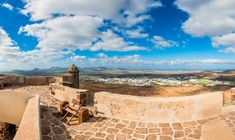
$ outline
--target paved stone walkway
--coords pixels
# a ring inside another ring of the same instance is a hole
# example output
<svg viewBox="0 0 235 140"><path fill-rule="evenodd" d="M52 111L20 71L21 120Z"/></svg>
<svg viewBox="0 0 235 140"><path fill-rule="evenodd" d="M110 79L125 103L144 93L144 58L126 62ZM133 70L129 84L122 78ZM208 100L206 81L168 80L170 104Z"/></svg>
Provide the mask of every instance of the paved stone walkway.
<svg viewBox="0 0 235 140"><path fill-rule="evenodd" d="M26 90L35 93L39 94L41 99L41 118L42 136L43 140L143 140L199 140L202 135L202 126L203 124L215 121L220 120L226 121L227 124L231 129L234 135L235 133L235 111L231 111L227 113L206 119L202 120L186 122L172 123L151 123L129 120L115 118L97 117L90 118L88 121L83 123L79 125L72 125L70 126L61 121L60 122L61 116L58 112L59 101L51 96L49 94L49 90L48 86L27 86L15 88L17 90Z"/></svg>

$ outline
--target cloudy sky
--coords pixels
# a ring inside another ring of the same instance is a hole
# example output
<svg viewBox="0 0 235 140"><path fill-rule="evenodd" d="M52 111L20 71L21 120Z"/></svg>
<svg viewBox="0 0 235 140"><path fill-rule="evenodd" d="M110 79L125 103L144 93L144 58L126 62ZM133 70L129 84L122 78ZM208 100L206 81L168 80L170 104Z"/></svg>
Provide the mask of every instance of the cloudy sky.
<svg viewBox="0 0 235 140"><path fill-rule="evenodd" d="M25 69L59 67L67 67L74 63L79 67L90 67L103 66L111 68L152 69L214 70L221 69L235 69L235 0L229 0L158 0L76 0L2 0L0 4L0 70Z"/></svg>

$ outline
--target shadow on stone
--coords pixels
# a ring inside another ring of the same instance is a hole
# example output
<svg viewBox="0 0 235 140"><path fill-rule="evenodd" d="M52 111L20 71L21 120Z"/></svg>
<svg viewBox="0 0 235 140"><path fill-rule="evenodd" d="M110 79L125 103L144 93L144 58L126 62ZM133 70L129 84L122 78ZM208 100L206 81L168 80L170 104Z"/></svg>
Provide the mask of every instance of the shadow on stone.
<svg viewBox="0 0 235 140"><path fill-rule="evenodd" d="M51 140L59 138L68 140L72 140L72 138L70 134L69 133L66 128L66 124L64 124L61 120L62 117L59 112L57 108L56 107L48 106L41 105L41 128L42 138L47 140Z"/></svg>

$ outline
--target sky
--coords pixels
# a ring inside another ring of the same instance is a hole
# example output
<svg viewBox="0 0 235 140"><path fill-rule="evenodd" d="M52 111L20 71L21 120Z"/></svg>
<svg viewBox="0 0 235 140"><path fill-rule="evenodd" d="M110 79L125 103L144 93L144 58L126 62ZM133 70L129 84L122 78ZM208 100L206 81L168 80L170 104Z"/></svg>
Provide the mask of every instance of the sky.
<svg viewBox="0 0 235 140"><path fill-rule="evenodd" d="M52 67L67 67L73 64L79 67L99 67L137 69L176 70L218 70L235 69L235 0L140 0L51 0L2 0L0 3L0 70L30 69L39 68L44 69Z"/></svg>

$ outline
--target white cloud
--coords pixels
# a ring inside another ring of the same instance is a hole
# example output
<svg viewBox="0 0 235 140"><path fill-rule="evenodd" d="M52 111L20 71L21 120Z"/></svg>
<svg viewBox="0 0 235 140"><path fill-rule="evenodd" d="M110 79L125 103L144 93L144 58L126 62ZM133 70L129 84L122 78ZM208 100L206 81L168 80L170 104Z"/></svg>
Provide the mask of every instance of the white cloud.
<svg viewBox="0 0 235 140"><path fill-rule="evenodd" d="M191 35L199 37L208 36L210 37L212 41L212 45L215 47L224 46L221 49L222 52L230 52L235 53L235 43L233 37L234 37L235 25L235 1L233 0L205 0L207 1L201 0L177 0L176 5L181 9L185 11L189 14L189 18L183 23L182 28L185 32Z"/></svg>
<svg viewBox="0 0 235 140"><path fill-rule="evenodd" d="M163 37L159 36L154 36L151 41L155 44L155 47L159 49L163 49L175 46L178 46L178 43L174 41L170 40L165 40Z"/></svg>
<svg viewBox="0 0 235 140"><path fill-rule="evenodd" d="M87 50L96 51L100 50L109 51L122 51L145 50L147 48L126 41L125 38L113 33L109 28L105 31L100 31L101 27L112 28L102 21L108 20L120 27L124 29L142 22L147 19L152 18L147 13L151 8L155 8L161 6L161 2L155 2L151 0L145 0L140 3L134 0L129 1L127 0L120 0L116 1L110 0L101 0L97 1L89 0L80 0L72 1L62 0L59 2L56 0L22 0L25 4L24 8L19 12L28 16L33 22L19 28L18 34L23 34L37 38L38 43L35 49L24 53L37 59L45 57L49 60L62 57L68 54L74 54L74 51L79 50ZM129 37L143 37L147 35L141 33L142 29L138 28L135 32L128 31ZM123 13L129 13L124 17Z"/></svg>
<svg viewBox="0 0 235 140"><path fill-rule="evenodd" d="M74 55L76 56L71 56L69 59L72 61L78 61L82 60L83 61L86 57L86 56Z"/></svg>
<svg viewBox="0 0 235 140"><path fill-rule="evenodd" d="M129 42L125 42L124 38L121 37L116 34L115 34L110 30L106 30L108 31L103 32L99 40L91 47L91 51L105 50L108 51L129 51L146 50L146 48L144 47L133 45Z"/></svg>
<svg viewBox="0 0 235 140"><path fill-rule="evenodd" d="M2 6L3 7L7 8L9 10L13 10L15 8L13 6L8 3L3 3Z"/></svg>
<svg viewBox="0 0 235 140"><path fill-rule="evenodd" d="M41 23L37 23L29 25L27 25L23 27L19 30L19 34L24 32L29 36L33 36L38 38L39 42L37 46L39 48L43 50L52 51L67 49L68 50L74 50L78 49L82 50L86 50L90 48L92 44L92 42L96 40L100 33L97 28L103 24L102 19L98 18L99 17L83 16L62 16L64 17L59 17L49 20L47 20Z"/></svg>
<svg viewBox="0 0 235 140"><path fill-rule="evenodd" d="M132 38L144 38L148 37L148 34L146 34L142 33L144 29L140 27L137 28L139 29L131 30L126 30L125 33L127 36L127 37Z"/></svg>
<svg viewBox="0 0 235 140"><path fill-rule="evenodd" d="M234 37L235 39L235 33L230 33L232 34L228 34L220 36L212 37L212 43L213 47L219 48L219 47L223 48L219 51L227 53L231 53L231 52L235 54L235 42Z"/></svg>
<svg viewBox="0 0 235 140"><path fill-rule="evenodd" d="M17 68L21 68L26 69L31 67L32 65L36 67L38 66L38 67L51 65L51 63L49 61L54 58L58 58L63 56L68 53L65 51L47 51L36 49L35 49L31 51L22 51L17 45L14 40L12 40L6 32L7 31L3 30L0 26L0 59L1 63L4 62L5 65L6 63L9 69L10 67L11 66Z"/></svg>
<svg viewBox="0 0 235 140"><path fill-rule="evenodd" d="M86 62L86 64L94 66L106 66L119 68L122 67L126 67L130 68L131 67L135 67L150 64L145 62L146 61L141 60L141 56L137 54L133 54L135 55L129 55L120 57L118 56L109 57L105 55L105 57L94 58L90 58L88 62ZM103 54L102 55L103 57Z"/></svg>
<svg viewBox="0 0 235 140"><path fill-rule="evenodd" d="M107 58L108 56L104 53L100 53L96 55L99 57L102 58Z"/></svg>
<svg viewBox="0 0 235 140"><path fill-rule="evenodd" d="M31 20L37 21L38 20L43 20L53 18L54 14L60 14L71 15L71 14L75 15L98 16L105 19L111 20L116 23L122 23L131 26L138 23L139 22L141 22L147 18L151 18L147 15L145 15L146 12L152 8L158 7L161 6L161 2L155 2L151 0L145 0L141 1L141 3L135 0L119 0L115 1L111 0L101 0L97 1L89 0L84 1L84 0L69 1L65 0L60 0L60 3L56 0L23 0L26 4L23 10L21 10L21 13L30 16ZM120 12L123 9L124 13L129 13L125 16L121 15Z"/></svg>
<svg viewBox="0 0 235 140"><path fill-rule="evenodd" d="M221 35L223 36L217 36L212 38L212 44L214 47L225 46L230 46L235 48L235 33L230 33L232 34Z"/></svg>
<svg viewBox="0 0 235 140"><path fill-rule="evenodd" d="M177 0L176 3L177 6L188 13L190 17L189 18L186 22L184 22L182 27L185 32L195 36L214 36L231 33L231 32L235 30L235 1L233 0L205 0L207 1L201 0L197 1L193 0Z"/></svg>
<svg viewBox="0 0 235 140"><path fill-rule="evenodd" d="M235 64L235 60L227 60L211 59L203 59L199 60L201 59L195 60L187 60L175 59L177 60L173 60L168 63L171 65L212 65L223 64L221 65L226 64Z"/></svg>
<svg viewBox="0 0 235 140"><path fill-rule="evenodd" d="M0 26L0 60L10 61L17 60L18 58L20 48L17 46L16 45L16 44L9 36L6 32L7 31L3 30Z"/></svg>

